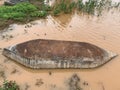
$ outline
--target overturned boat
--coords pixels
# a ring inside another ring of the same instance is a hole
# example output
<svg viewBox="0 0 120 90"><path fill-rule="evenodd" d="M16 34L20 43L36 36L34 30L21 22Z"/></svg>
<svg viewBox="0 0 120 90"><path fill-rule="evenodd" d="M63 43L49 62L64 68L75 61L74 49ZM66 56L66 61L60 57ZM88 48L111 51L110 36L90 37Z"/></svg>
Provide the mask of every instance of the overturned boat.
<svg viewBox="0 0 120 90"><path fill-rule="evenodd" d="M21 64L27 67L34 68L34 69L47 68L93 68L98 67L104 64L109 61L117 55L111 52L100 48L96 46L89 43L81 42L65 41L53 40L35 39L37 40L33 40L22 43L13 46L7 47L9 48L4 48L3 52L3 56L4 55Z"/></svg>

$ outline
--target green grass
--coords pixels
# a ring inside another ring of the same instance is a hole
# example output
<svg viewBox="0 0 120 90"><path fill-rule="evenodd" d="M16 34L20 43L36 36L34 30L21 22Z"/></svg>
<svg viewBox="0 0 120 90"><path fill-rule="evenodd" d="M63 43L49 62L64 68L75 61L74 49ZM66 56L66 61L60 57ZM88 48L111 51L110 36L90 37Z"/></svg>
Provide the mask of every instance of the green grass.
<svg viewBox="0 0 120 90"><path fill-rule="evenodd" d="M31 12L30 15L32 17L43 17L47 16L47 11L34 11L36 12Z"/></svg>
<svg viewBox="0 0 120 90"><path fill-rule="evenodd" d="M1 30L9 26L9 24L11 24L15 22L17 23L21 22L19 23L24 23L28 22L32 20L34 20L38 18L42 18L46 17L48 13L47 13L50 9L50 7L46 6L43 5L43 7L42 5L40 10L37 5L34 5L30 3L20 3L13 6L4 6L6 5L0 6L0 30Z"/></svg>
<svg viewBox="0 0 120 90"><path fill-rule="evenodd" d="M30 18L31 16L34 17L32 16L37 17L42 17L46 16L47 13L45 11L41 11L35 6L29 3L22 3L18 4L14 6L1 6L0 9L0 18L3 19L7 19L8 21L8 19L20 21L21 20L25 20L23 19Z"/></svg>

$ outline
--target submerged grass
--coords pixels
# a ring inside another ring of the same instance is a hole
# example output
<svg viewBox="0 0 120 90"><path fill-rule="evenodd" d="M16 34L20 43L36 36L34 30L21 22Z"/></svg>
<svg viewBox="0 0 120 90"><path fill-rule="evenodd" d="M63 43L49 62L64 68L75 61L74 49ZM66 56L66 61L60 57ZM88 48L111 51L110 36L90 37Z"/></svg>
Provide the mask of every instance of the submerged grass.
<svg viewBox="0 0 120 90"><path fill-rule="evenodd" d="M60 3L56 4L53 8L53 15L59 15L61 13L66 13L64 14L71 13L72 12L76 5L76 3L74 2L70 2L67 0L62 0Z"/></svg>
<svg viewBox="0 0 120 90"><path fill-rule="evenodd" d="M89 0L86 2L84 4L82 0L78 0L77 5L78 10L84 13L86 13L94 15L96 11L100 11L103 10L104 5L105 7L104 1L106 0ZM98 13L97 12L97 14L98 14Z"/></svg>
<svg viewBox="0 0 120 90"><path fill-rule="evenodd" d="M86 13L90 15L97 15L97 16L101 15L102 11L106 9L108 10L112 8L119 8L120 4L120 2L113 5L111 0L89 0L84 3L83 0L79 0L76 2L68 0L61 0L60 2L56 4L53 8L53 15L60 15L62 13L66 13L64 14L70 13L75 9L83 13Z"/></svg>

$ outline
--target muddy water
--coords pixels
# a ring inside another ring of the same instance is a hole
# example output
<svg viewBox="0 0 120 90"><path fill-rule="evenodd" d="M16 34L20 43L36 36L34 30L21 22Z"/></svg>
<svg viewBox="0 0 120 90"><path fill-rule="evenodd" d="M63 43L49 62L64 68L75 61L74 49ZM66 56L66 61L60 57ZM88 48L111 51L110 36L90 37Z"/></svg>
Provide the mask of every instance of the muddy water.
<svg viewBox="0 0 120 90"><path fill-rule="evenodd" d="M59 17L56 17L48 16L47 19L42 19L23 25L18 25L16 24L10 25L10 27L4 31L3 30L0 34L0 71L4 71L5 75L4 77L0 77L0 84L2 83L4 79L13 80L14 80L21 86L21 90L69 90L68 81L69 78L75 73L81 78L81 87L85 90L120 90L120 56L117 57L109 62L103 66L98 68L89 70L90 69L63 69L65 70L57 69L52 70L54 69L45 70L47 69L39 70L34 70L23 67L25 66L20 65L5 57L1 54L2 50L2 48L8 47L8 46L26 41L34 39L45 39L64 40L86 42L88 42L94 44L102 48L109 50L118 54L119 56L120 52L120 11L116 10L112 10L108 12L104 12L104 14L100 17L99 17L84 15L78 13L63 15ZM88 83L86 86L82 85L84 81Z"/></svg>
<svg viewBox="0 0 120 90"><path fill-rule="evenodd" d="M0 6L4 4L4 0L0 0Z"/></svg>

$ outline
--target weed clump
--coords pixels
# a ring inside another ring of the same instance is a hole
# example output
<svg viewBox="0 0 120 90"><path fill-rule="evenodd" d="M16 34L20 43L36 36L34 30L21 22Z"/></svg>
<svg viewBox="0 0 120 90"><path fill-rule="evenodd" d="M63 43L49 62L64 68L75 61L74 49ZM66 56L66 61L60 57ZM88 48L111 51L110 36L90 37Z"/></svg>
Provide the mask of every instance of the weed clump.
<svg viewBox="0 0 120 90"><path fill-rule="evenodd" d="M0 90L20 90L19 86L17 85L15 81L8 81L6 80L4 81L2 86L0 86Z"/></svg>

